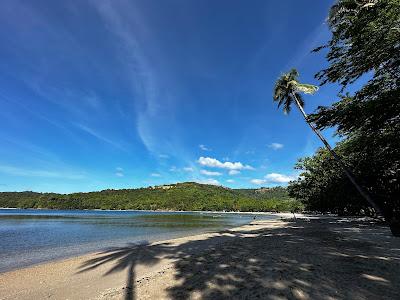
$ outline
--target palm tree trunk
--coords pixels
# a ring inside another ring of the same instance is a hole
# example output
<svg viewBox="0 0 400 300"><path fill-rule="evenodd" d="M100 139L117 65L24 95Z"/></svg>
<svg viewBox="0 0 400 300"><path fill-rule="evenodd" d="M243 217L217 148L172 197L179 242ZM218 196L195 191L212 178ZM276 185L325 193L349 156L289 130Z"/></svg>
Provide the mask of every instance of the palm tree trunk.
<svg viewBox="0 0 400 300"><path fill-rule="evenodd" d="M293 93L292 95L296 102L297 107L298 107L307 123L323 143L334 158L342 168L348 178L356 188L361 195L375 210L378 215L384 215L381 209L375 202L371 197L367 191L357 183L353 174L346 166L341 159L337 154L331 147L327 141L322 135L320 131L318 130L314 124L309 121L308 116L305 112L303 108L298 100L296 95ZM390 220L385 220L388 221Z"/></svg>

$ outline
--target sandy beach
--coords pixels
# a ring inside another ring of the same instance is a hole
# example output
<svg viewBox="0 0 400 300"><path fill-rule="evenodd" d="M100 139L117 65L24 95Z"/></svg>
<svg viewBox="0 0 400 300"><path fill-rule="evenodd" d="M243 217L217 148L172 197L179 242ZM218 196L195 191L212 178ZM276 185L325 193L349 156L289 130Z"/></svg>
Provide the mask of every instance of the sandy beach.
<svg viewBox="0 0 400 300"><path fill-rule="evenodd" d="M209 299L400 299L400 239L392 237L386 227L372 223L366 220L325 217L290 220L255 221L251 224L220 232L203 234L144 245L107 249L101 252L0 274L0 299Z"/></svg>

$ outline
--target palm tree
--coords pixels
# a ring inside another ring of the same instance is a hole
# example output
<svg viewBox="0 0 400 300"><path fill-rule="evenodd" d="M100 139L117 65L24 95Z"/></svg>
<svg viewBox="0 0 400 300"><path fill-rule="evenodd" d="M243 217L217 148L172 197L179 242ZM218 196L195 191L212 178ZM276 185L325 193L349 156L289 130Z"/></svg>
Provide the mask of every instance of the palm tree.
<svg viewBox="0 0 400 300"><path fill-rule="evenodd" d="M342 168L345 174L365 200L374 208L377 214L383 215L382 211L380 208L370 196L368 192L357 183L351 171L346 166L321 133L309 119L303 108L304 104L304 101L300 93L313 94L318 90L318 87L313 85L300 83L297 79L299 75L298 71L295 68L279 77L275 84L273 95L273 99L278 102L278 107L283 106L283 112L288 115L294 102L302 114L305 120L311 128L320 139L337 162Z"/></svg>

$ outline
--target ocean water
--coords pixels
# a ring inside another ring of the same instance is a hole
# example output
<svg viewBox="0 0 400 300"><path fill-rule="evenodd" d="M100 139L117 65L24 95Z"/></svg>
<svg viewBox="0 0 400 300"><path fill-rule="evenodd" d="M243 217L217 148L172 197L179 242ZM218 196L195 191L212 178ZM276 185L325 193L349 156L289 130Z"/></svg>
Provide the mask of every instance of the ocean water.
<svg viewBox="0 0 400 300"><path fill-rule="evenodd" d="M244 214L225 214L189 212L164 212L130 211L61 210L2 209L0 209L0 272L7 271L57 259L65 258L105 249L110 247L123 246L129 243L142 243L168 239L206 232L215 231L248 223L253 219L254 215ZM273 216L259 215L256 218L274 218Z"/></svg>

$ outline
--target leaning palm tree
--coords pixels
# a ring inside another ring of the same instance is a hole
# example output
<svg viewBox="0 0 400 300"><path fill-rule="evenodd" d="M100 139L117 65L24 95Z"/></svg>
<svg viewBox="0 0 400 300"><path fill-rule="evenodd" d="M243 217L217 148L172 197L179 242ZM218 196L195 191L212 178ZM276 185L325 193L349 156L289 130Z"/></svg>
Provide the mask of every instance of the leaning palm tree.
<svg viewBox="0 0 400 300"><path fill-rule="evenodd" d="M357 183L351 171L346 166L321 133L309 119L303 108L304 104L304 101L300 93L313 94L318 90L318 87L313 85L300 83L297 79L299 75L297 69L293 69L282 75L278 79L275 84L273 95L273 99L278 102L278 107L283 106L283 111L286 115L290 112L292 104L296 105L302 114L306 122L320 139L334 158L342 168L345 174L365 200L374 208L377 214L383 215L380 208L370 196L368 192Z"/></svg>

